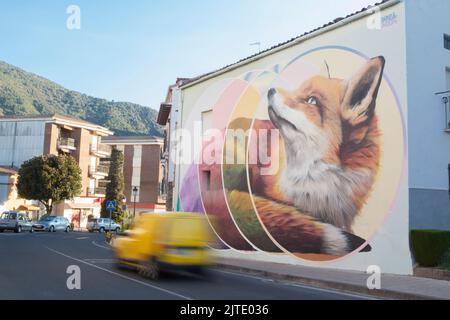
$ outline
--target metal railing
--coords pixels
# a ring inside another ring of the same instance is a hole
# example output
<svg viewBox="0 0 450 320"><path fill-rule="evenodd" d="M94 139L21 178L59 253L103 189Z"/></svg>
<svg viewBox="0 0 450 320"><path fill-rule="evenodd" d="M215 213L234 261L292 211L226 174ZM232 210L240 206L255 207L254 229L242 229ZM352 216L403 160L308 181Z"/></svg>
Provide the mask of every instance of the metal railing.
<svg viewBox="0 0 450 320"><path fill-rule="evenodd" d="M98 165L96 166L89 166L89 173L92 174L101 174L108 175L109 173L109 166L102 165Z"/></svg>
<svg viewBox="0 0 450 320"><path fill-rule="evenodd" d="M61 147L68 147L75 148L75 139L66 137L60 137L58 140L58 146Z"/></svg>
<svg viewBox="0 0 450 320"><path fill-rule="evenodd" d="M98 153L102 153L108 155L112 154L111 153L111 147L108 145L102 144L94 145L96 144L91 144L90 147L91 152Z"/></svg>
<svg viewBox="0 0 450 320"><path fill-rule="evenodd" d="M101 187L97 187L95 188L88 188L88 195L105 195L106 193L106 188Z"/></svg>
<svg viewBox="0 0 450 320"><path fill-rule="evenodd" d="M102 188L106 188L106 187L109 183L111 181L105 180L98 180L98 187Z"/></svg>

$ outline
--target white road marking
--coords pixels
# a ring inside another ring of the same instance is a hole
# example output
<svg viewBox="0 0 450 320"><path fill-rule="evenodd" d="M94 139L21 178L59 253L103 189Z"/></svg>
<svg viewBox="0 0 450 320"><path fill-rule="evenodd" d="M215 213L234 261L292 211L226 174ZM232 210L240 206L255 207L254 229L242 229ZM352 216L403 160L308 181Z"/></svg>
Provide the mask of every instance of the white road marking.
<svg viewBox="0 0 450 320"><path fill-rule="evenodd" d="M76 240L80 240L89 239L89 237L80 237L76 238Z"/></svg>
<svg viewBox="0 0 450 320"><path fill-rule="evenodd" d="M83 259L83 260L88 262L91 263L96 264L100 263L107 264L113 264L115 261L112 259Z"/></svg>
<svg viewBox="0 0 450 320"><path fill-rule="evenodd" d="M0 236L23 236L28 234L32 234L31 233L23 231L22 233L16 233L12 232L8 233L9 232L1 233L0 232Z"/></svg>
<svg viewBox="0 0 450 320"><path fill-rule="evenodd" d="M108 250L112 251L110 250L113 250L109 247L106 247L96 243L96 241L92 241L92 243L93 245L98 247L101 248Z"/></svg>
<svg viewBox="0 0 450 320"><path fill-rule="evenodd" d="M116 276L136 283L167 293L178 297L187 300L193 300L193 299L182 295L172 291L141 281L121 274L115 272L98 266L94 264L90 263L74 257L72 257L63 253L48 247L46 247L48 250L72 260L82 263L94 268L98 269Z"/></svg>
<svg viewBox="0 0 450 320"><path fill-rule="evenodd" d="M284 282L280 279L279 283L286 285L307 289L324 292L333 294L342 295L350 297L357 298L361 299L362 298L370 300L378 300L377 298L369 296L363 295L353 294L330 289L327 289L309 286L295 283L290 283ZM268 279L252 275L244 274L215 269L216 271L233 275L237 275L255 279L260 280L264 282L268 282ZM275 279L271 281L275 282Z"/></svg>

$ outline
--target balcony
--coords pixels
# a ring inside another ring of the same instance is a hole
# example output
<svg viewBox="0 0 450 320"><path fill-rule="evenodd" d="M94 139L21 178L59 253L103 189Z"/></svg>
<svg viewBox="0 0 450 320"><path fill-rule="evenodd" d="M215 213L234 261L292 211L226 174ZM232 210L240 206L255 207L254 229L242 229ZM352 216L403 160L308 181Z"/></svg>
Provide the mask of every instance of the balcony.
<svg viewBox="0 0 450 320"><path fill-rule="evenodd" d="M58 139L58 144L57 142L58 149L59 149L64 152L69 152L73 150L76 150L75 141L75 139L66 137L62 137Z"/></svg>
<svg viewBox="0 0 450 320"><path fill-rule="evenodd" d="M96 166L89 166L89 173L91 177L98 178L103 178L109 175L109 166L102 165L98 165Z"/></svg>
<svg viewBox="0 0 450 320"><path fill-rule="evenodd" d="M88 188L88 196L105 197L106 193L106 188L101 187L97 187L95 188Z"/></svg>
<svg viewBox="0 0 450 320"><path fill-rule="evenodd" d="M108 145L100 144L96 145L92 144L90 146L90 151L92 155L102 158L109 158L111 155L111 147Z"/></svg>
<svg viewBox="0 0 450 320"><path fill-rule="evenodd" d="M445 121L444 125L445 131L450 133L450 91L446 91L444 92L436 93L436 95L440 100L440 102L444 109L444 113Z"/></svg>
<svg viewBox="0 0 450 320"><path fill-rule="evenodd" d="M102 188L106 188L107 186L110 182L109 180L101 179L102 180L98 180L98 187Z"/></svg>

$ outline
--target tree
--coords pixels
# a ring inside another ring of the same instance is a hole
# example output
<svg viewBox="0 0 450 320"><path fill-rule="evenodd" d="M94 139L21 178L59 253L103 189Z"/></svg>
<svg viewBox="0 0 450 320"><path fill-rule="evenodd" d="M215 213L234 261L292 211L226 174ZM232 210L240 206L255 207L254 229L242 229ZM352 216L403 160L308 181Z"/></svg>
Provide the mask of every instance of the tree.
<svg viewBox="0 0 450 320"><path fill-rule="evenodd" d="M19 175L17 183L17 190L20 197L29 200L37 200L44 205L48 214L52 214L53 205L65 200L71 199L80 194L82 189L81 176L81 170L75 159L69 155L45 155L33 158L23 163L19 171Z"/></svg>
<svg viewBox="0 0 450 320"><path fill-rule="evenodd" d="M123 219L124 213L122 206L122 204L125 198L124 193L124 180L123 171L124 157L123 152L114 147L112 148L111 155L111 162L109 170L108 178L109 182L106 188L106 197L102 204L102 208L101 213L102 217L109 217L109 211L106 210L106 200L116 200L116 208L114 212L112 212L112 217L116 222L121 223Z"/></svg>

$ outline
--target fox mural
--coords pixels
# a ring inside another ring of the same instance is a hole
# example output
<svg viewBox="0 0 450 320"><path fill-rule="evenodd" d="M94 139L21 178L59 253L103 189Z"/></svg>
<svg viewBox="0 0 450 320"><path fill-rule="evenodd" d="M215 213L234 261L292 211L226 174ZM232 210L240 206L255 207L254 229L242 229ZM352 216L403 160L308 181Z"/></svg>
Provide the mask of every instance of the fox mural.
<svg viewBox="0 0 450 320"><path fill-rule="evenodd" d="M272 123L280 132L284 143L284 165L272 186L277 192L263 192L254 200L261 219L275 239L282 239L288 233L286 229L298 224L298 230L309 229L307 236L300 235L301 242L309 242L316 252L340 255L355 249L364 243L358 238L351 235L353 222L370 193L379 165L380 149L378 141L379 134L375 112L377 96L383 73L385 62L384 57L378 57L368 61L357 74L348 80L334 79L317 76L307 81L297 90L293 92L271 88L268 93L269 108L269 116ZM290 244L288 249L296 251L295 245ZM278 223L272 222L277 217Z"/></svg>
<svg viewBox="0 0 450 320"><path fill-rule="evenodd" d="M291 204L300 210L323 222L331 224L346 231L352 232L352 224L370 192L379 167L380 150L378 140L379 135L375 113L377 93L381 82L385 62L383 56L370 60L357 75L346 81L335 79L328 79L319 76L308 81L300 88L294 92L287 92L281 89L269 89L269 115L274 126L280 130L285 144L285 167L277 183L279 188Z"/></svg>
<svg viewBox="0 0 450 320"><path fill-rule="evenodd" d="M224 137L223 145L218 145L216 151L225 153L230 142L226 130L233 129L253 130L245 140L233 145L237 154L246 154L246 164L196 165L203 211L215 220L212 225L220 239L228 247L245 251L259 250L273 253L288 252L299 257L317 261L333 260L355 251L368 252L372 250L368 240L355 233L354 225L370 198L381 167L382 145L380 141L382 136L377 117L378 96L383 79L386 61L383 56L368 59L348 78L331 77L329 70L327 75L313 75L302 80L296 89L279 86L269 86L258 94L268 98L258 100L265 103L267 118L232 115L226 128L220 128ZM262 174L263 165L258 158L262 147L279 156L279 169L273 174ZM267 140L271 141L270 132L277 132L278 144L262 143L258 134L260 130L270 131ZM247 114L265 106L260 104L251 111L249 102L235 105L235 110L247 108ZM250 161L253 155L258 160L255 164Z"/></svg>

